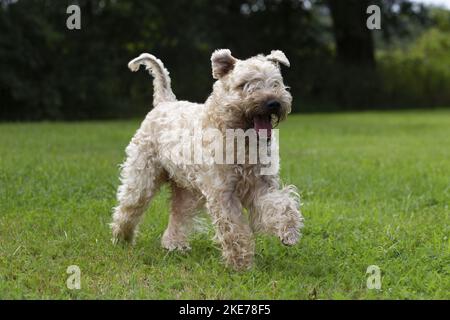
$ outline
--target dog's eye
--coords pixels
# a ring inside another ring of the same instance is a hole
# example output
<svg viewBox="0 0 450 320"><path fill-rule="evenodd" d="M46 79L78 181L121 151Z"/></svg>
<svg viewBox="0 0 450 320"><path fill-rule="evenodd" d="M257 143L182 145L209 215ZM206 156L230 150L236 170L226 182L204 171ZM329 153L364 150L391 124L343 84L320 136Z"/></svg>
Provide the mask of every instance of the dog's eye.
<svg viewBox="0 0 450 320"><path fill-rule="evenodd" d="M240 84L236 86L236 89L243 90L246 84L246 82L242 82L244 83L240 83Z"/></svg>
<svg viewBox="0 0 450 320"><path fill-rule="evenodd" d="M270 83L270 87L272 87L274 89L278 89L284 86L283 85L283 84L278 81L272 81L274 82Z"/></svg>

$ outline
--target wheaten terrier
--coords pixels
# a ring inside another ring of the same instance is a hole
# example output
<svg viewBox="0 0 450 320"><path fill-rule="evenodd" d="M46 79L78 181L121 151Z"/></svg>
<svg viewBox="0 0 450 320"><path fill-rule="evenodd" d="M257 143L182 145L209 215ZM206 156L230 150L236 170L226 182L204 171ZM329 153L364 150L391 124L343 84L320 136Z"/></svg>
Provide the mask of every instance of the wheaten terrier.
<svg viewBox="0 0 450 320"><path fill-rule="evenodd" d="M258 160L254 163L230 162L224 163L216 160L229 151L217 151L217 145L231 148L227 134L236 129L256 132L256 136L267 137L266 146L278 146L272 126L290 114L292 97L284 84L279 65L289 66L289 62L284 53L278 50L272 51L270 55L258 55L245 60L240 60L232 56L230 50L223 49L214 51L211 58L213 78L217 80L214 84L212 93L204 104L200 104L177 100L172 90L169 74L160 60L152 55L144 53L129 63L129 69L136 72L141 64L151 71L154 78L154 107L148 114L126 149L127 158L121 169L121 184L117 191L118 205L114 209L112 227L114 242L121 240L132 242L139 222L153 197L163 183L169 183L172 191L169 224L162 237L162 246L169 250L189 250L188 237L196 214L206 206L216 230L215 239L221 244L223 256L226 263L236 269L247 269L252 265L254 253L254 232L264 232L278 236L285 245L293 245L298 241L303 220L299 210L300 200L294 186L282 186L278 174L278 157L275 164L275 171L269 174L262 174L262 169L267 166ZM203 132L213 129L224 135L212 134L200 141L200 149L208 150L214 145L214 152L205 152L200 161L187 161L186 150L191 152L197 142L186 143L186 133ZM240 151L233 140L231 147L233 156ZM249 146L251 134L244 136L244 146ZM245 160L249 159L249 151L245 151ZM258 141L258 146L265 144Z"/></svg>

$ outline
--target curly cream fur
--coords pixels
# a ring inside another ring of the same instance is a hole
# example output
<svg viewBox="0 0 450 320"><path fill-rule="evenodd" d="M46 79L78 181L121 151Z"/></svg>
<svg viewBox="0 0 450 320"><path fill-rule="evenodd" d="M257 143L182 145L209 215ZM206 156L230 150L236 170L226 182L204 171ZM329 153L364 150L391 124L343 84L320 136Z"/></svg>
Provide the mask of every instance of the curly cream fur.
<svg viewBox="0 0 450 320"><path fill-rule="evenodd" d="M221 245L224 259L229 265L238 270L249 268L252 264L255 249L253 232L265 232L278 236L285 245L293 245L298 241L303 221L299 209L301 202L294 186L281 187L278 175L260 175L261 164L217 164L211 158L198 164L190 164L183 161L182 130L217 129L224 133L228 129L247 129L252 127L254 117L264 114L264 102L275 99L281 105L276 115L270 115L273 122L283 120L291 110L292 98L283 82L279 64L290 64L281 51L274 51L268 56L259 55L246 60L240 60L233 57L228 49L214 51L211 58L213 75L217 80L213 87L213 92L203 105L184 101L177 101L170 86L169 74L160 60L149 54L143 54L130 62L129 67L135 72L141 63L150 69L154 77L154 108L148 114L126 149L127 158L121 169L121 184L117 192L118 204L114 209L112 226L113 240L133 241L140 220L150 201L163 183L170 183L172 191L172 202L169 224L162 237L162 246L169 250L185 250L189 248L188 238L196 213L203 207L207 208L216 230L215 238ZM201 143L206 150L212 141L207 139ZM248 218L243 212L245 207L249 213Z"/></svg>

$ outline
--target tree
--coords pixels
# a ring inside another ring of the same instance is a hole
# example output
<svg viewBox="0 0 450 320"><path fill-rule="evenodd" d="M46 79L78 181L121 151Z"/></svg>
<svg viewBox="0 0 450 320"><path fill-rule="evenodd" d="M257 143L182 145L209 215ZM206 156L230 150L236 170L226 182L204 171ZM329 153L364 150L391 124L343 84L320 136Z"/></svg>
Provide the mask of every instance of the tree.
<svg viewBox="0 0 450 320"><path fill-rule="evenodd" d="M374 47L373 38L371 32L366 26L366 21L367 17L366 10L369 5L368 0L328 0L327 3L330 10L333 22L333 29L336 45L337 60L345 64L349 64L371 66L375 66Z"/></svg>

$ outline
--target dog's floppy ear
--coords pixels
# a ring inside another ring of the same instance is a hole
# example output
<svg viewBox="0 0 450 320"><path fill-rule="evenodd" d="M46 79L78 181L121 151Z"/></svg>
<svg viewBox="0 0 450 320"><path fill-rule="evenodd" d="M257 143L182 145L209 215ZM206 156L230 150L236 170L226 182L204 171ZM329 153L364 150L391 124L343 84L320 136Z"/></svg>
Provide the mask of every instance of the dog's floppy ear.
<svg viewBox="0 0 450 320"><path fill-rule="evenodd" d="M280 63L288 67L290 67L290 63L285 54L280 50L272 50L270 54L271 55L267 55L266 58L271 61L277 63L275 64L280 64Z"/></svg>
<svg viewBox="0 0 450 320"><path fill-rule="evenodd" d="M237 60L231 55L231 51L228 49L218 49L213 53L211 57L212 69L213 79L220 79L231 71L232 71Z"/></svg>

